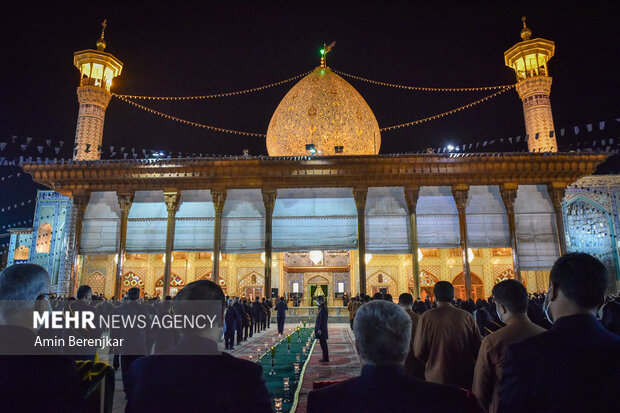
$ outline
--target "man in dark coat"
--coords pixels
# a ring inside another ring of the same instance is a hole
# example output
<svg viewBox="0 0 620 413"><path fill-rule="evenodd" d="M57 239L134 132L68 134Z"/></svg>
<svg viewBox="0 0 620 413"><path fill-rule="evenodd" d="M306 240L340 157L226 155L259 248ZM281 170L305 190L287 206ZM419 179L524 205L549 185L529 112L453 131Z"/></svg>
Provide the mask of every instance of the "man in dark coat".
<svg viewBox="0 0 620 413"><path fill-rule="evenodd" d="M68 301L64 309L65 315L73 316L82 312L92 312L94 319L95 329L66 327L62 330L62 337L68 344L70 335L80 339L100 339L104 329L99 325L100 313L98 309L89 305L92 298L92 290L90 286L86 285L81 285L78 289L75 300ZM66 346L65 353L77 360L94 360L97 349L96 345L91 346L83 346L71 348Z"/></svg>
<svg viewBox="0 0 620 413"><path fill-rule="evenodd" d="M322 352L322 358L319 362L329 362L329 358L327 342L328 336L328 329L327 320L328 318L327 307L324 296L318 296L316 299L319 309L315 325L315 335L319 342L321 346Z"/></svg>
<svg viewBox="0 0 620 413"><path fill-rule="evenodd" d="M276 305L277 317L277 324L278 332L279 334L283 334L284 324L285 322L286 312L288 309L288 307L284 299L284 297L281 297L279 301Z"/></svg>
<svg viewBox="0 0 620 413"><path fill-rule="evenodd" d="M123 383L126 383L126 376L130 365L138 358L150 353L150 348L152 344L152 338L150 335L151 328L111 328L110 335L111 339L122 339L123 346L115 350L120 356L120 364L122 371L122 375ZM135 287L128 290L127 295L127 300L124 305L116 308L112 311L112 316L126 318L126 319L133 318L137 319L140 317L149 323L150 317L149 312L145 305L140 304L138 301L140 297L140 289Z"/></svg>
<svg viewBox="0 0 620 413"><path fill-rule="evenodd" d="M219 301L223 304L212 329L207 322L204 329L198 328L183 331L181 340L165 354L142 357L131 365L128 376L126 412L187 412L192 411L272 413L269 394L262 378L262 368L259 364L235 358L226 353L217 353L217 343L221 336L224 294L218 285L208 280L200 280L188 284L175 296L174 309L177 314L186 315L195 311L200 314L195 307L207 302ZM192 307L187 306L192 301Z"/></svg>
<svg viewBox="0 0 620 413"><path fill-rule="evenodd" d="M384 300L374 300L363 306L357 311L354 327L357 348L363 362L361 376L330 385L321 389L311 391L308 396L308 413L404 412L425 413L464 412L478 412L479 408L473 397L468 397L468 393L455 387L432 383L406 376L402 371L402 365L410 349L411 320L404 310L395 304Z"/></svg>
<svg viewBox="0 0 620 413"><path fill-rule="evenodd" d="M259 297L256 297L255 301L252 306L253 310L254 319L255 325L255 333L262 331L262 318L264 314L262 305L260 301Z"/></svg>
<svg viewBox="0 0 620 413"><path fill-rule="evenodd" d="M263 297L260 304L261 304L261 329L266 331L267 327L267 320L268 308L264 297Z"/></svg>
<svg viewBox="0 0 620 413"><path fill-rule="evenodd" d="M606 268L599 260L585 253L570 253L558 258L550 273L550 285L545 300L544 309L553 325L548 331L511 345L507 346L500 387L498 412L599 412L618 411L618 384L620 380L620 338L607 331L595 318L597 307L602 303L609 280Z"/></svg>
<svg viewBox="0 0 620 413"><path fill-rule="evenodd" d="M493 297L497 303L496 311L499 320L506 325L483 339L474 371L474 377L472 390L484 410L489 413L496 413L499 399L499 384L501 380L502 367L504 363L504 354L507 346L535 335L545 332L543 328L530 321L526 314L528 306L528 296L525 286L517 280L509 279L496 284L492 291Z"/></svg>
<svg viewBox="0 0 620 413"><path fill-rule="evenodd" d="M267 328L270 328L271 315L271 311L273 307L273 304L271 298L269 298L264 301L266 316L266 324Z"/></svg>
<svg viewBox="0 0 620 413"><path fill-rule="evenodd" d="M243 338L243 319L245 318L245 314L242 303L240 302L239 297L234 297L234 302L233 307L237 312L236 332L237 336L237 345L239 345Z"/></svg>
<svg viewBox="0 0 620 413"><path fill-rule="evenodd" d="M225 331L224 335L225 341L225 349L230 350L234 349L234 339L236 331L238 313L233 306L233 299L228 298L225 315Z"/></svg>
<svg viewBox="0 0 620 413"><path fill-rule="evenodd" d="M251 316L252 311L251 307L248 303L246 298L243 298L242 303L244 314L242 326L243 326L243 340L247 340L248 337L252 337L252 314Z"/></svg>
<svg viewBox="0 0 620 413"><path fill-rule="evenodd" d="M404 363L404 372L407 376L424 379L424 375L425 367L423 363L414 356L414 343L415 333L420 316L413 312L413 298L411 294L407 293L403 293L399 297L398 305L407 313L411 320L411 329L412 331L410 343L410 350Z"/></svg>
<svg viewBox="0 0 620 413"><path fill-rule="evenodd" d="M0 273L0 316L3 321L0 329L0 410L7 412L35 411L40 412L75 412L80 411L82 396L80 392L81 385L74 359L60 354L50 355L54 350L33 347L38 336L32 327L32 318L33 304L38 296L49 292L49 275L43 267L35 264L16 264L8 267ZM14 300L13 305L9 305L9 300ZM48 355L39 355L46 352Z"/></svg>

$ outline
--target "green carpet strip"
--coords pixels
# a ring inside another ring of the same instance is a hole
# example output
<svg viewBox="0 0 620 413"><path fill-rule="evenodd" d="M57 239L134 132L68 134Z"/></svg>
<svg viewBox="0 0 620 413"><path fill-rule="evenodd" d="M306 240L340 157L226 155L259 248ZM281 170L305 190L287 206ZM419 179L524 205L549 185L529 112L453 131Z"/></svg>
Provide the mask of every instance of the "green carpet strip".
<svg viewBox="0 0 620 413"><path fill-rule="evenodd" d="M302 350L305 345L314 332L314 328L299 328L299 335L301 342L298 342L297 331L291 332L291 354L287 356L287 336L275 344L274 367L275 375L268 374L272 371L271 360L271 350L269 349L261 356L257 362L263 367L263 378L271 397L273 407L275 398L282 398L282 412L294 412L297 405L304 373L316 341L313 337L305 357ZM300 356L300 374L296 375L294 371L294 364L298 353ZM283 386L283 377L289 377L289 382L288 401Z"/></svg>

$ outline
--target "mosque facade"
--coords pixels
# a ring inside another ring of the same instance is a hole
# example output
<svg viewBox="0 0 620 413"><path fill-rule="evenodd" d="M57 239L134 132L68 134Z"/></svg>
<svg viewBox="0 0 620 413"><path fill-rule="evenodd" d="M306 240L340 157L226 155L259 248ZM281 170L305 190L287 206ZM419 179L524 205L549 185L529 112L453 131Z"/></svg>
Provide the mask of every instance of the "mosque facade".
<svg viewBox="0 0 620 413"><path fill-rule="evenodd" d="M146 160L100 160L104 121L113 78L121 74L122 62L106 51L103 31L95 49L76 52L74 62L81 76L78 94L79 110L74 161L50 164L28 163L22 167L36 181L55 190L39 191L33 228L12 229L8 263L35 262L48 268L55 293L70 294L81 284L90 284L95 292L118 297L130 287L139 287L146 295L172 295L189 282L206 278L220 284L227 294L247 297L300 296L304 305L311 305L313 295L325 295L331 304L339 305L345 295L410 292L421 299L431 294L435 281L452 281L460 298L487 298L494 284L508 278L519 279L530 292L546 290L550 266L566 251L586 251L601 258L616 281L610 288L618 289L618 203L620 176L590 176L607 155L586 153L558 153L549 96L551 81L546 65L554 51L553 41L532 37L524 21L521 41L504 53L506 65L515 70L518 93L523 103L529 153L380 155L381 136L376 119L362 96L323 62L285 95L268 125L266 142L269 156Z"/></svg>

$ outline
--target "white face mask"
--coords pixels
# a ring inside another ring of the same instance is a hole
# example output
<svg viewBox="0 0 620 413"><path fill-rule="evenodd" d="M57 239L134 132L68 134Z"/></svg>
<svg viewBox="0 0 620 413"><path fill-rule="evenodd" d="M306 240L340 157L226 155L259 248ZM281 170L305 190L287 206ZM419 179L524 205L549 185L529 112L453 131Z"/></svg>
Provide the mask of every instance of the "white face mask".
<svg viewBox="0 0 620 413"><path fill-rule="evenodd" d="M552 324L554 323L551 312L550 311L550 306L551 302L549 298L550 296L550 291L551 287L550 286L545 297L545 300L543 304L543 310L548 321Z"/></svg>
<svg viewBox="0 0 620 413"><path fill-rule="evenodd" d="M502 316L499 311L499 306L497 309L496 307L496 312L498 317L500 321L500 322L504 322L502 318Z"/></svg>

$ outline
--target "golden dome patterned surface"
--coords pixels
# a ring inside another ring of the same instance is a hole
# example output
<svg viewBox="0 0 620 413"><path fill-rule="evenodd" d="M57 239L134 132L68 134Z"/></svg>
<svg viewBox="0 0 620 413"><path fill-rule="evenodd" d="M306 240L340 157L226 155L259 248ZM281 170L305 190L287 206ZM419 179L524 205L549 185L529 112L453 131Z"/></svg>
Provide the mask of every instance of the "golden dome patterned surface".
<svg viewBox="0 0 620 413"><path fill-rule="evenodd" d="M313 143L317 156L340 155L369 155L378 153L381 142L380 131L374 114L362 96L346 81L326 67L317 67L314 71L298 82L284 97L275 111L268 126L266 141L269 156L296 156L311 155L305 146ZM342 152L336 152L336 147L342 147Z"/></svg>

